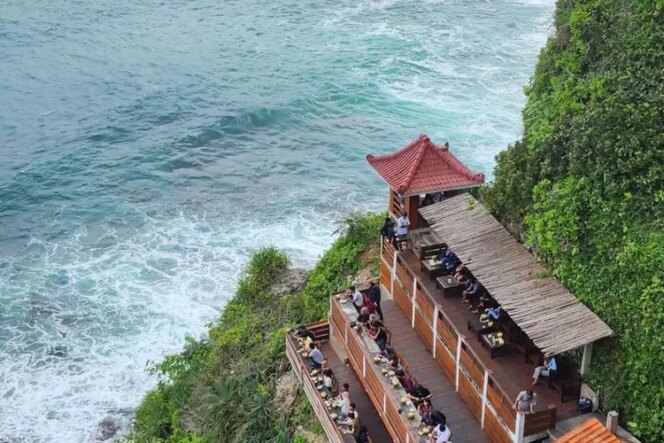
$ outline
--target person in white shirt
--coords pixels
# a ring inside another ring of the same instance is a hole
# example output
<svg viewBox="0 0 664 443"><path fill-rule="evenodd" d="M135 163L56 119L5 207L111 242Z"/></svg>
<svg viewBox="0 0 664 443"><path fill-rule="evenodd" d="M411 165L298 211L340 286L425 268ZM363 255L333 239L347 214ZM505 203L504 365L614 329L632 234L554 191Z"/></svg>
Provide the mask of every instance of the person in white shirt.
<svg viewBox="0 0 664 443"><path fill-rule="evenodd" d="M446 443L450 441L451 435L451 430L447 427L445 423L439 423L434 429L431 435L431 443Z"/></svg>
<svg viewBox="0 0 664 443"><path fill-rule="evenodd" d="M360 291L356 289L355 285L349 288L349 292L348 297L351 298L353 305L357 311L359 313L360 313L362 308L364 305L364 298Z"/></svg>
<svg viewBox="0 0 664 443"><path fill-rule="evenodd" d="M408 236L409 229L410 223L408 216L406 212L402 212L401 217L398 219L397 224L396 235L398 240L407 240Z"/></svg>

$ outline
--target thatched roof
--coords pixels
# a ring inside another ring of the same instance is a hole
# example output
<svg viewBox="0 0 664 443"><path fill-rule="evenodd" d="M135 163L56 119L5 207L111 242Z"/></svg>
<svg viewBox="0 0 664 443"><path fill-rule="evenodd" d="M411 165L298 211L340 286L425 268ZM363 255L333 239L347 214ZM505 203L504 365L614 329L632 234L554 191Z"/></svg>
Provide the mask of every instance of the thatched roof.
<svg viewBox="0 0 664 443"><path fill-rule="evenodd" d="M419 210L420 214L425 218L435 233L439 235L459 257L467 267L524 332L547 357L577 348L613 334L612 330L556 279L546 276L547 269L541 265L527 249L521 244L472 196L464 193Z"/></svg>

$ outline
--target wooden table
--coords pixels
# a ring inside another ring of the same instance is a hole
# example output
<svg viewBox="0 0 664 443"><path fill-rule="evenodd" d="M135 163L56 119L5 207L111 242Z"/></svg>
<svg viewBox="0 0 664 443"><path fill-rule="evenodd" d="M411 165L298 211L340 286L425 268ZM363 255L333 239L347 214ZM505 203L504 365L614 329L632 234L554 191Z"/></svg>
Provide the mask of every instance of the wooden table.
<svg viewBox="0 0 664 443"><path fill-rule="evenodd" d="M489 336L491 334L480 335L480 343L488 348L490 352L491 359L500 356L511 355L511 350L507 343L500 346L495 346L492 342Z"/></svg>
<svg viewBox="0 0 664 443"><path fill-rule="evenodd" d="M440 276L444 273L441 262L439 261L433 261L429 259L421 261L420 270L428 275L429 279L432 280Z"/></svg>
<svg viewBox="0 0 664 443"><path fill-rule="evenodd" d="M447 298L453 296L460 296L462 293L462 289L463 285L458 282L454 276L450 275L447 275L436 278L436 287L442 290L444 298Z"/></svg>
<svg viewBox="0 0 664 443"><path fill-rule="evenodd" d="M479 317L478 317L468 322L468 329L472 331L477 331L477 336L478 342L481 342L481 336L495 332L498 330L495 321L493 321L491 326L487 326L480 321Z"/></svg>

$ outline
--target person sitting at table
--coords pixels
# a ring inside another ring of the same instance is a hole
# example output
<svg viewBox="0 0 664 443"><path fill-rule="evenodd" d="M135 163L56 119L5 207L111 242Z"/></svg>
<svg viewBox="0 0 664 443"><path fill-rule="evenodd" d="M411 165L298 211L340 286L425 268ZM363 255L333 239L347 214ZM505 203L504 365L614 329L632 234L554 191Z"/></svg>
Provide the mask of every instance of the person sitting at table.
<svg viewBox="0 0 664 443"><path fill-rule="evenodd" d="M486 311L487 318L492 321L497 321L500 317L502 312L502 308L500 305L494 308L488 308Z"/></svg>
<svg viewBox="0 0 664 443"><path fill-rule="evenodd" d="M381 351L381 355L389 360L392 360L395 356L396 358L396 352L393 346L389 345L384 346L386 347Z"/></svg>
<svg viewBox="0 0 664 443"><path fill-rule="evenodd" d="M373 339L381 350L386 346L388 338L384 327L379 322L375 321L370 324L369 337Z"/></svg>
<svg viewBox="0 0 664 443"><path fill-rule="evenodd" d="M425 400L431 400L432 395L430 391L421 384L417 384L410 393L407 394L408 396L416 407Z"/></svg>
<svg viewBox="0 0 664 443"><path fill-rule="evenodd" d="M366 426L362 425L360 425L359 431L357 435L354 435L355 441L357 443L369 443L369 441L368 430Z"/></svg>
<svg viewBox="0 0 664 443"><path fill-rule="evenodd" d="M534 409L537 401L537 397L532 389L528 389L519 393L515 400L513 407L514 411L520 411L528 413L535 413Z"/></svg>
<svg viewBox="0 0 664 443"><path fill-rule="evenodd" d="M358 313L359 314L361 309L364 305L364 298L361 292L357 290L355 286L350 286L349 291L347 294L347 298L352 301L353 305Z"/></svg>
<svg viewBox="0 0 664 443"><path fill-rule="evenodd" d="M469 282L466 289L462 290L462 303L470 303L472 307L473 299L479 294L480 290L480 284L477 279L473 277Z"/></svg>
<svg viewBox="0 0 664 443"><path fill-rule="evenodd" d="M309 349L310 344L315 342L315 337L314 333L306 328L307 327L302 326L302 327L296 329L295 335L300 341L303 345L305 349Z"/></svg>
<svg viewBox="0 0 664 443"><path fill-rule="evenodd" d="M539 381L539 378L542 376L547 377L556 372L557 370L557 363L555 357L550 357L544 361L544 365L536 367L533 376L534 381L532 385L536 385Z"/></svg>
<svg viewBox="0 0 664 443"><path fill-rule="evenodd" d="M462 264L460 264L456 267L454 276L456 280L459 284L463 284L467 283L468 279L468 271L466 267Z"/></svg>
<svg viewBox="0 0 664 443"><path fill-rule="evenodd" d="M451 433L450 429L446 425L446 420L444 414L439 414L442 415L442 419L439 419L440 421L436 426L432 432L430 442L435 443L446 443L450 441L451 437Z"/></svg>
<svg viewBox="0 0 664 443"><path fill-rule="evenodd" d="M407 372L402 369L395 370L395 375L398 379L406 393L410 393L413 389L415 385L412 376Z"/></svg>
<svg viewBox="0 0 664 443"><path fill-rule="evenodd" d="M360 312L357 318L357 323L360 324L365 327L368 327L370 320L370 313L368 309L364 307L362 308L361 308Z"/></svg>
<svg viewBox="0 0 664 443"><path fill-rule="evenodd" d="M323 386L325 386L332 394L333 397L334 395L334 385L335 383L334 374L331 369L323 369Z"/></svg>
<svg viewBox="0 0 664 443"><path fill-rule="evenodd" d="M388 369L394 371L403 370L403 366L401 364L397 355L395 354L388 364Z"/></svg>
<svg viewBox="0 0 664 443"><path fill-rule="evenodd" d="M321 369L325 359L322 353L316 346L314 343L310 343L309 348L309 352L308 357L312 359L312 369L320 370Z"/></svg>
<svg viewBox="0 0 664 443"><path fill-rule="evenodd" d="M344 383L338 396L336 399L342 402L341 409L340 407L339 419L343 419L347 418L350 411L350 407L351 403L349 395L349 383Z"/></svg>
<svg viewBox="0 0 664 443"><path fill-rule="evenodd" d="M447 244L443 243L441 246L441 252L439 258L441 262L441 266L443 270L449 274L452 274L457 266L460 264L460 261L456 255L449 249Z"/></svg>
<svg viewBox="0 0 664 443"><path fill-rule="evenodd" d="M342 430L342 432L352 434L354 439L356 440L360 433L361 424L358 413L351 411L348 415L346 419L344 424L349 425L349 429L346 431Z"/></svg>
<svg viewBox="0 0 664 443"><path fill-rule="evenodd" d="M424 400L418 407L418 412L420 416L422 422L429 426L433 425L433 419L432 415L433 409L431 402L428 400Z"/></svg>
<svg viewBox="0 0 664 443"><path fill-rule="evenodd" d="M375 313L376 309L376 307L374 303L371 299L368 293L367 294L366 292L362 294L363 298L363 307L367 309L370 313L371 314Z"/></svg>
<svg viewBox="0 0 664 443"><path fill-rule="evenodd" d="M384 323L380 320L379 319L378 315L374 313L371 313L369 317L369 323L375 323L380 326L383 327L385 327Z"/></svg>

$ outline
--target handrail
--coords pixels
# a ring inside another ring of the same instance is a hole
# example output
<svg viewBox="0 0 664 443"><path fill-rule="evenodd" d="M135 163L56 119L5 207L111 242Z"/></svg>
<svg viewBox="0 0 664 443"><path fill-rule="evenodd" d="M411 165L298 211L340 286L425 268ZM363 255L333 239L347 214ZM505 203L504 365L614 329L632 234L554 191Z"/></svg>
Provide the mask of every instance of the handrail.
<svg viewBox="0 0 664 443"><path fill-rule="evenodd" d="M286 334L286 353L289 360L299 381L300 381L316 415L322 426L329 441L335 443L348 443L355 440L347 435L342 433L330 416L327 409L318 393L317 389L309 375L309 371L300 356L291 334Z"/></svg>

